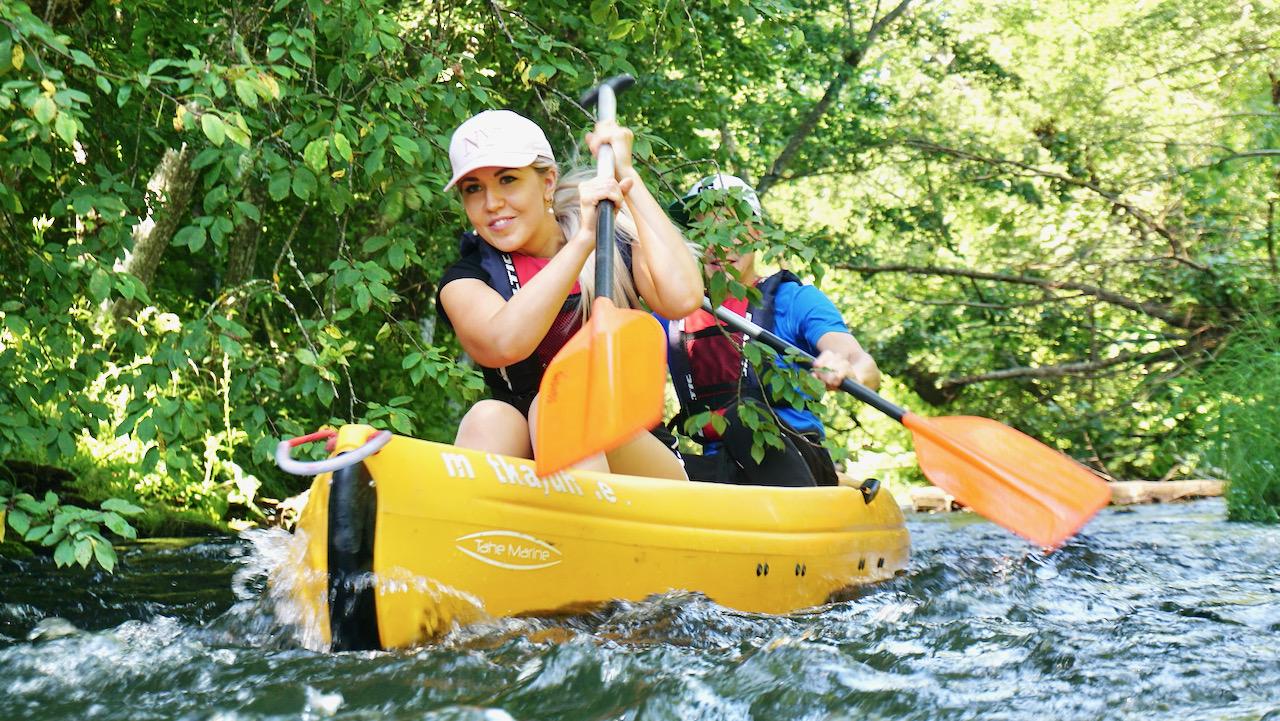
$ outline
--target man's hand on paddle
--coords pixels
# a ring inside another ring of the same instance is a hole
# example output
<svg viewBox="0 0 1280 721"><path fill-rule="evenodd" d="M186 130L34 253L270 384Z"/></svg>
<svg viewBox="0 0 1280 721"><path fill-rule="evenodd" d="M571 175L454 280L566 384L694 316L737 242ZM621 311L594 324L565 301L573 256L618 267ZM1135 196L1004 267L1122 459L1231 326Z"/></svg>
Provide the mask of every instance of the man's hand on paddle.
<svg viewBox="0 0 1280 721"><path fill-rule="evenodd" d="M865 351L851 334L830 332L823 335L817 343L818 354L813 365L813 375L823 381L829 390L837 389L845 378L850 378L873 390L879 389L881 378L879 370L871 356Z"/></svg>

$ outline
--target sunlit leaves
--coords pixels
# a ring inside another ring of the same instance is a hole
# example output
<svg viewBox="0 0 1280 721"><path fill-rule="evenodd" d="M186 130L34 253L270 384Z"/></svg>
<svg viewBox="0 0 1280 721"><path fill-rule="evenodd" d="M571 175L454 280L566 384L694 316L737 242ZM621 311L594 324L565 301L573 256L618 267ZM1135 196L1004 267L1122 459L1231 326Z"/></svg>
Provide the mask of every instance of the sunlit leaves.
<svg viewBox="0 0 1280 721"><path fill-rule="evenodd" d="M89 287L91 294L96 301L100 301L105 300L111 290L111 279L109 274L103 268L97 268L93 272L90 278Z"/></svg>
<svg viewBox="0 0 1280 721"><path fill-rule="evenodd" d="M230 117L231 123L226 125L224 129L227 139L244 149L248 149L250 142L250 135L243 117L238 113L233 113Z"/></svg>
<svg viewBox="0 0 1280 721"><path fill-rule="evenodd" d="M418 162L419 149L417 143L405 136L397 135L392 137L392 142L393 148L396 154L407 163L412 165Z"/></svg>
<svg viewBox="0 0 1280 721"><path fill-rule="evenodd" d="M208 237L204 227L197 225L190 225L181 229L175 234L173 242L175 245L186 246L193 252L197 252L201 250L207 241Z"/></svg>
<svg viewBox="0 0 1280 721"><path fill-rule="evenodd" d="M328 161L327 157L328 143L328 139L317 139L308 143L303 153L304 160L307 166L317 173L324 171L327 166Z"/></svg>
<svg viewBox="0 0 1280 721"><path fill-rule="evenodd" d="M239 99L250 108L256 108L258 102L257 91L247 79L243 78L237 78L234 82L235 91Z"/></svg>
<svg viewBox="0 0 1280 721"><path fill-rule="evenodd" d="M109 543L95 539L90 539L94 556L101 567L109 573L113 572L117 561L117 557L113 547ZM81 561L82 565L87 566L87 560ZM80 561L79 553L76 560Z"/></svg>
<svg viewBox="0 0 1280 721"><path fill-rule="evenodd" d="M211 112L204 112L200 118L200 125L203 132L212 144L216 146L221 146L226 138L226 127L221 118Z"/></svg>
<svg viewBox="0 0 1280 721"><path fill-rule="evenodd" d="M52 97L41 95L35 99L31 107L31 111L34 118L42 124L49 124L53 119L57 113L57 107Z"/></svg>
<svg viewBox="0 0 1280 721"><path fill-rule="evenodd" d="M352 162L353 158L353 152L350 143L344 134L339 132L334 134L333 139L333 150L337 153L339 158L348 162Z"/></svg>
<svg viewBox="0 0 1280 721"><path fill-rule="evenodd" d="M6 520L9 526L27 542L53 549L53 557L59 568L76 564L86 568L94 560L107 572L113 571L118 558L104 534L103 527L122 539L137 538L137 531L123 516L140 514L142 509L122 499L110 499L102 503L99 511L62 503L56 494L48 491L40 501L28 493L18 493L11 499L0 498L0 511L8 506L8 513L0 512L0 524Z"/></svg>

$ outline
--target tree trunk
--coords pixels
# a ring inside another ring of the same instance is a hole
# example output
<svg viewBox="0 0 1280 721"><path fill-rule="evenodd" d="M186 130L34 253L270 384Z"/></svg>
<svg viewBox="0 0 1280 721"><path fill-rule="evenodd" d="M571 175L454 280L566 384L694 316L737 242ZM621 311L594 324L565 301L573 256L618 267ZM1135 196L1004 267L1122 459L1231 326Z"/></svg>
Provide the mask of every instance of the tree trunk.
<svg viewBox="0 0 1280 721"><path fill-rule="evenodd" d="M149 286L161 261L190 205L197 176L191 165L196 151L185 143L177 150L167 149L147 184L147 216L132 229L133 246L117 269L127 272L139 279L145 286ZM121 299L112 306L112 315L117 321L130 314L136 305L132 302Z"/></svg>
<svg viewBox="0 0 1280 721"><path fill-rule="evenodd" d="M261 235L262 223L246 216L236 228L229 241L225 286L230 295L226 300L226 315L242 314L248 299L248 292L238 288L255 277L255 271L258 248ZM261 209L259 188L251 181L245 188L244 199Z"/></svg>

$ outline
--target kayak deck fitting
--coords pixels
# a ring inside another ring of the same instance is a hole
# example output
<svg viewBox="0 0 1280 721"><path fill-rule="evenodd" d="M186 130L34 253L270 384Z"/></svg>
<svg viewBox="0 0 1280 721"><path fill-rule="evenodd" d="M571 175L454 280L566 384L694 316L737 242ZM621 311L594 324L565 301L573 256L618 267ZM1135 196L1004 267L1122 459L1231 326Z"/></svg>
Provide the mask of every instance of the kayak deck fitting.
<svg viewBox="0 0 1280 721"><path fill-rule="evenodd" d="M891 494L872 487L781 488L674 481L572 470L538 478L533 462L383 433L386 446L348 467L316 476L296 529L306 540L301 579L291 586L296 600L318 624L323 640L335 651L403 647L437 638L456 626L493 616L532 615L588 608L615 599L635 600L676 589L701 592L723 606L749 612L780 613L820 605L847 588L888 578L906 566L910 544L903 517ZM334 455L357 451L377 432L368 426L348 425L337 431Z"/></svg>

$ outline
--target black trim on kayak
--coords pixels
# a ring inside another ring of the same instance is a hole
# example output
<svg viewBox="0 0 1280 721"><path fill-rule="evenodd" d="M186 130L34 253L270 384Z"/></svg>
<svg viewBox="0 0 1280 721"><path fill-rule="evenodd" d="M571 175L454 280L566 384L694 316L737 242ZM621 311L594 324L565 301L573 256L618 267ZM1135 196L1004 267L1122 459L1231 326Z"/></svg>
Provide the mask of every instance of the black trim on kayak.
<svg viewBox="0 0 1280 721"><path fill-rule="evenodd" d="M880 483L878 479L872 478L868 478L860 485L859 489L863 495L865 504L869 505L875 498L880 488Z"/></svg>
<svg viewBox="0 0 1280 721"><path fill-rule="evenodd" d="M331 646L332 651L376 650L381 648L377 624L372 572L372 563L377 501L376 491L363 462L333 473L330 487L328 515L328 588Z"/></svg>

